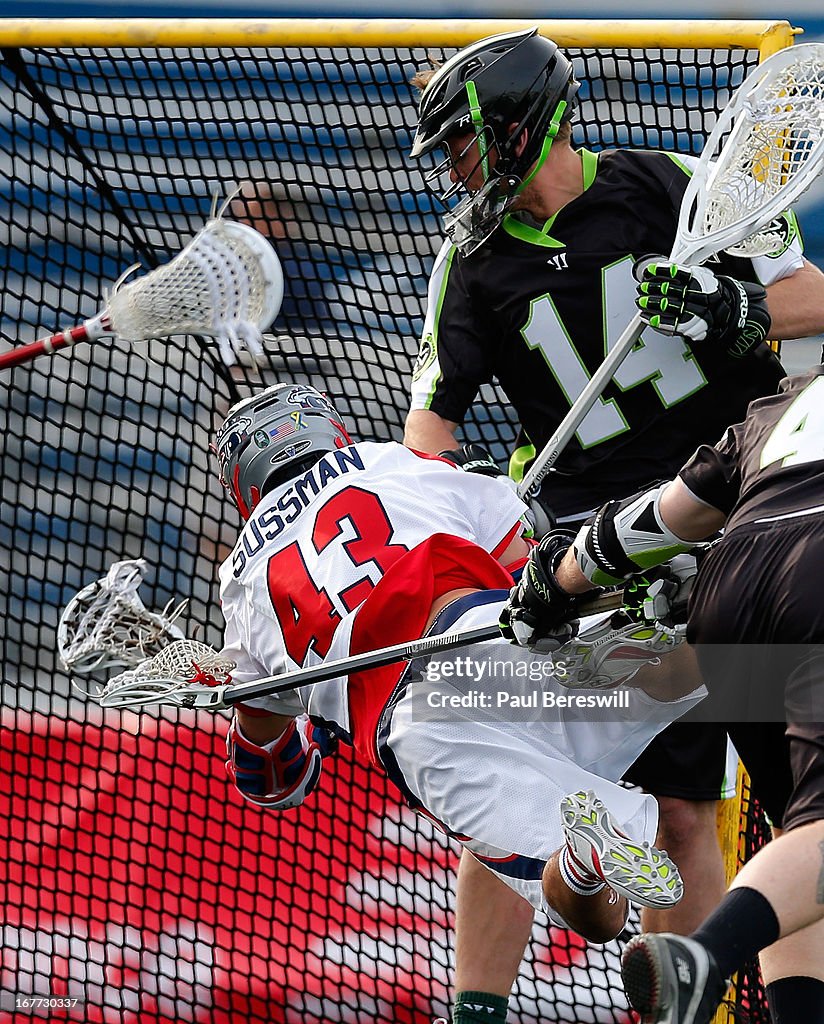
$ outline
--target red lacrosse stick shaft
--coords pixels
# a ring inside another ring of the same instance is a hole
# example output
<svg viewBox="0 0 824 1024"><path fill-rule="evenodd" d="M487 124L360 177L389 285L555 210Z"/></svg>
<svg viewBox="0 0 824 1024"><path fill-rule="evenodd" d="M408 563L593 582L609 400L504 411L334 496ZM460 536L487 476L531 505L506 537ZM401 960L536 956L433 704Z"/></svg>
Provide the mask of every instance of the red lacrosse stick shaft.
<svg viewBox="0 0 824 1024"><path fill-rule="evenodd" d="M107 332L101 321L101 317L96 317L78 326L15 348L7 352L0 354L0 370L25 363L43 354L51 354L78 342L95 340Z"/></svg>

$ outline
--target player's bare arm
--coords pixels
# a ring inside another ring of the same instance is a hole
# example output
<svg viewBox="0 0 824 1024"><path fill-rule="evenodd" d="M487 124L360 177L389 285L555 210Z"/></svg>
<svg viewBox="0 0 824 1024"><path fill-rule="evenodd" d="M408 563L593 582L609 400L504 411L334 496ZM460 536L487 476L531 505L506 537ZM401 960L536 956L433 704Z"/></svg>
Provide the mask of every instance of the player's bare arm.
<svg viewBox="0 0 824 1024"><path fill-rule="evenodd" d="M244 734L251 742L262 746L280 737L294 719L290 716L257 712L253 714L239 707L236 712L238 724Z"/></svg>
<svg viewBox="0 0 824 1024"><path fill-rule="evenodd" d="M414 450L434 454L456 447L456 435L459 424L442 418L436 413L429 410L418 409L410 411L407 417L403 442L405 446Z"/></svg>
<svg viewBox="0 0 824 1024"><path fill-rule="evenodd" d="M640 495L618 502L610 502L600 510L593 520L582 528L574 544L568 547L552 571L552 586L569 597L586 593L595 586L614 585L649 566L666 560L658 555L668 551L674 555L711 536L724 525L726 514L696 498L679 477L666 484L651 488ZM542 544L533 554L534 561L546 572L551 564ZM648 531L650 514L658 526L655 540ZM645 517L645 531L638 531L633 525L641 515Z"/></svg>
<svg viewBox="0 0 824 1024"><path fill-rule="evenodd" d="M673 533L687 541L701 541L707 539L723 527L726 517L720 510L699 500L688 488L680 478L675 478L662 492L659 503L660 514L664 523Z"/></svg>
<svg viewBox="0 0 824 1024"><path fill-rule="evenodd" d="M663 488L652 488L642 496L645 505L656 506L662 524L672 536L684 542L700 542L713 535L724 525L725 515L717 509L697 499L689 490L680 478L676 478ZM560 587L570 594L584 594L593 587L593 582L582 570L580 557L576 551L576 547L570 546L554 573ZM623 547L629 538L623 533L616 530L615 539ZM635 504L641 504L637 498Z"/></svg>
<svg viewBox="0 0 824 1024"><path fill-rule="evenodd" d="M824 331L824 273L814 264L805 259L803 266L791 275L767 287L767 303L772 322L771 335L775 340L783 340L809 337Z"/></svg>
<svg viewBox="0 0 824 1024"><path fill-rule="evenodd" d="M575 616L576 598L598 586L613 586L652 565L688 550L692 545L713 535L724 524L725 514L695 497L679 477L628 499L608 503L580 531L573 545L567 545L563 534L550 534L532 551L518 587L514 588L501 617L502 631L509 640L532 649L549 637L555 637L558 643L569 642L569 620ZM701 684L694 656L686 645L678 645L657 666L647 666L633 678L632 684L659 700L677 700ZM643 519L643 530L636 526Z"/></svg>

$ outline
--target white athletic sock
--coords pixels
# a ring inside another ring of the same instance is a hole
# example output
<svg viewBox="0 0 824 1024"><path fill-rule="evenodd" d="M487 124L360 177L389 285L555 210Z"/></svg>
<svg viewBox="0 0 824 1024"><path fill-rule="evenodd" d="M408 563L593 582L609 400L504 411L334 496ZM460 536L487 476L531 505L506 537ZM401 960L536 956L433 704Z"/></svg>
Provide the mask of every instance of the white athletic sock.
<svg viewBox="0 0 824 1024"><path fill-rule="evenodd" d="M561 851L558 862L561 876L566 885L575 893L582 896L592 896L601 891L607 885L603 880L584 867L571 850L566 844Z"/></svg>

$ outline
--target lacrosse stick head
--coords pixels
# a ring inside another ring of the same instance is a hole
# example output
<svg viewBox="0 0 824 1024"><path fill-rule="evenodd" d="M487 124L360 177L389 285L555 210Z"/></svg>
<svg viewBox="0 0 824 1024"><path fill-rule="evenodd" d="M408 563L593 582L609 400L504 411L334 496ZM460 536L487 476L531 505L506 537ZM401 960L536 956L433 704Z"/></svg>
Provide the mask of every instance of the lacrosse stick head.
<svg viewBox="0 0 824 1024"><path fill-rule="evenodd" d="M751 257L780 251L787 242L778 217L809 187L824 162L824 44L801 44L775 53L748 75L718 120L704 148L682 204L673 259L699 262L722 250L735 255Z"/></svg>
<svg viewBox="0 0 824 1024"><path fill-rule="evenodd" d="M150 612L145 606L137 593L148 565L143 559L119 561L113 564L105 576L82 589L68 603L61 616L58 626L57 640L60 659L67 670L77 674L87 674L97 670L136 665L159 652L172 641L183 638L183 634L175 622L186 606L185 600L172 610L169 606L161 613Z"/></svg>
<svg viewBox="0 0 824 1024"><path fill-rule="evenodd" d="M251 226L217 217L211 220L173 260L127 283L124 276L115 285L106 309L111 331L125 341L136 341L179 334L203 335L215 338L227 364L236 361L234 357L244 345L255 355L262 355L261 332L269 327L279 312L283 296L283 274L277 255L269 242Z"/></svg>
<svg viewBox="0 0 824 1024"><path fill-rule="evenodd" d="M181 707L202 707L215 710L226 706L221 699L223 689L231 682L231 673L236 665L206 644L184 638L171 643L153 657L111 678L95 698L103 708L134 709L153 704Z"/></svg>

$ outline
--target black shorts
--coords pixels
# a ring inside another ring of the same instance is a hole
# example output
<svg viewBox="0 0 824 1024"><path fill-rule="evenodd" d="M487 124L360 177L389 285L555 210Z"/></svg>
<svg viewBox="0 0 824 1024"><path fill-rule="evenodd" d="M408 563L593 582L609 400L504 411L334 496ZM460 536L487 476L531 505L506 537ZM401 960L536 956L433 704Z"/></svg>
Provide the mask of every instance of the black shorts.
<svg viewBox="0 0 824 1024"><path fill-rule="evenodd" d="M673 797L691 801L716 800L733 796L737 777L728 771L727 742L729 736L750 776L751 789L772 823L781 824L793 786L789 757L789 746L783 723L720 723L689 720L702 713L700 704L696 709L668 727L656 737L624 775L624 779L659 797Z"/></svg>
<svg viewBox="0 0 824 1024"><path fill-rule="evenodd" d="M673 723L655 737L624 775L624 780L638 786L656 796L675 797L692 801L717 800L726 795L730 795L736 781L727 779L727 732L723 726L714 726L688 721L689 714Z"/></svg>
<svg viewBox="0 0 824 1024"><path fill-rule="evenodd" d="M719 717L739 720L729 728L734 742L741 735L739 751L752 780L754 793L789 776L791 780L784 817L771 815L776 824L789 828L824 818L824 603L819 599L821 572L824 561L824 532L817 514L779 523L740 526L724 537L703 563L691 599L689 631L710 696L706 703ZM747 743L747 731L755 730L758 724L785 732L783 744L771 739L768 753L755 742Z"/></svg>

